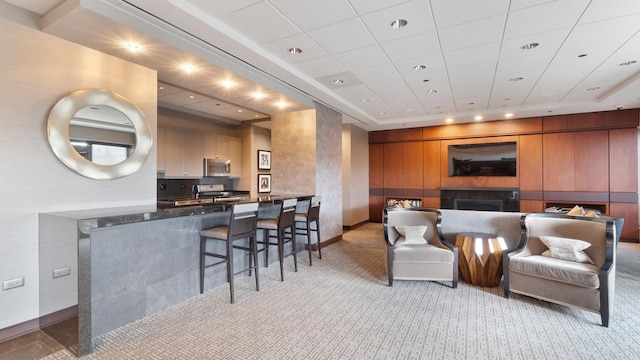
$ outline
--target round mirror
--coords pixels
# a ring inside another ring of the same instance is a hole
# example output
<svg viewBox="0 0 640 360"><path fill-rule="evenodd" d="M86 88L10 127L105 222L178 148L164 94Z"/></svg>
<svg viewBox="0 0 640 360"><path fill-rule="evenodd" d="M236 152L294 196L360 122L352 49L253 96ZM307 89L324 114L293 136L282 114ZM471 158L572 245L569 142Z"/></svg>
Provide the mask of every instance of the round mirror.
<svg viewBox="0 0 640 360"><path fill-rule="evenodd" d="M103 90L80 90L73 92L59 101L50 112L47 125L49 143L56 156L69 168L86 177L103 180L114 179L129 175L139 170L148 157L153 143L152 134L142 112L138 107L115 92Z"/></svg>

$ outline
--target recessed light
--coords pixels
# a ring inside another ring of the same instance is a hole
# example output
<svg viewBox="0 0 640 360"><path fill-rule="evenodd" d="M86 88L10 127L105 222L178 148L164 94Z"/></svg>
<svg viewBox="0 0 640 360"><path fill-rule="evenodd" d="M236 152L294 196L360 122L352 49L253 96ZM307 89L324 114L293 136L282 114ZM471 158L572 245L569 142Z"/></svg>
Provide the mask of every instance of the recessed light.
<svg viewBox="0 0 640 360"><path fill-rule="evenodd" d="M365 103L370 101L370 99L364 98L360 100L362 101L360 102Z"/></svg>
<svg viewBox="0 0 640 360"><path fill-rule="evenodd" d="M299 48L295 47L288 49L288 51L290 54L297 55L301 53L303 51Z"/></svg>
<svg viewBox="0 0 640 360"><path fill-rule="evenodd" d="M426 69L426 65L421 64L419 65L415 65L413 69L417 71Z"/></svg>
<svg viewBox="0 0 640 360"><path fill-rule="evenodd" d="M403 19L398 19L396 20L395 20L390 23L390 27L391 27L394 29L398 29L404 27L408 24L407 20Z"/></svg>
<svg viewBox="0 0 640 360"><path fill-rule="evenodd" d="M158 90L159 88L159 90L163 90L166 88L163 86L159 86Z"/></svg>
<svg viewBox="0 0 640 360"><path fill-rule="evenodd" d="M453 123L454 121L454 119L452 118L448 118L444 121L447 123Z"/></svg>
<svg viewBox="0 0 640 360"><path fill-rule="evenodd" d="M424 83L431 81L428 79L423 79L425 80L421 80L424 82L426 82Z"/></svg>
<svg viewBox="0 0 640 360"><path fill-rule="evenodd" d="M263 98L265 96L264 93L263 93L259 91L255 91L253 94L253 97L258 100Z"/></svg>
<svg viewBox="0 0 640 360"><path fill-rule="evenodd" d="M632 60L630 61L626 61L619 64L617 65L621 66L624 66L631 65L637 62L638 61Z"/></svg>
<svg viewBox="0 0 640 360"><path fill-rule="evenodd" d="M379 112L379 115L384 115L387 113L383 112Z"/></svg>
<svg viewBox="0 0 640 360"><path fill-rule="evenodd" d="M509 112L510 113L505 113L505 118L509 118L513 117L514 114Z"/></svg>
<svg viewBox="0 0 640 360"><path fill-rule="evenodd" d="M222 86L228 89L232 88L236 85L235 84L231 79L224 79L226 80L222 80L221 83Z"/></svg>
<svg viewBox="0 0 640 360"><path fill-rule="evenodd" d="M473 102L469 102L469 105L473 105L476 103Z"/></svg>
<svg viewBox="0 0 640 360"><path fill-rule="evenodd" d="M333 83L337 85L344 83L344 81L340 79L335 79L334 81L333 79Z"/></svg>
<svg viewBox="0 0 640 360"><path fill-rule="evenodd" d="M256 118L259 118L261 116L257 114L253 116Z"/></svg>
<svg viewBox="0 0 640 360"><path fill-rule="evenodd" d="M188 98L191 99L195 99L195 96L193 95L188 95Z"/></svg>
<svg viewBox="0 0 640 360"><path fill-rule="evenodd" d="M279 108L284 109L287 105L288 104L284 101L282 100L278 102L277 105Z"/></svg>
<svg viewBox="0 0 640 360"><path fill-rule="evenodd" d="M479 115L475 116L474 120L477 121L479 121L483 119L483 117Z"/></svg>
<svg viewBox="0 0 640 360"><path fill-rule="evenodd" d="M581 54L577 56L580 58L585 57L589 55L585 53L586 54Z"/></svg>
<svg viewBox="0 0 640 360"><path fill-rule="evenodd" d="M196 69L194 65L190 64L183 64L182 67L183 71L187 73L191 73L195 71L196 71Z"/></svg>
<svg viewBox="0 0 640 360"><path fill-rule="evenodd" d="M130 42L126 44L126 48L127 47L129 51L134 52L136 52L140 50L141 48L139 44L131 42Z"/></svg>
<svg viewBox="0 0 640 360"><path fill-rule="evenodd" d="M513 77L515 78L511 78L508 80L514 82L518 81L523 80L523 77Z"/></svg>
<svg viewBox="0 0 640 360"><path fill-rule="evenodd" d="M587 88L587 91L594 91L600 89L600 87L598 86L594 87Z"/></svg>
<svg viewBox="0 0 640 360"><path fill-rule="evenodd" d="M539 43L533 42L532 43L526 44L521 46L520 49L523 50L528 50L533 49L539 46Z"/></svg>
<svg viewBox="0 0 640 360"><path fill-rule="evenodd" d="M433 89L429 90L426 92L429 94L434 94L438 92L437 90Z"/></svg>
<svg viewBox="0 0 640 360"><path fill-rule="evenodd" d="M506 98L503 100L508 101L510 100L510 98Z"/></svg>

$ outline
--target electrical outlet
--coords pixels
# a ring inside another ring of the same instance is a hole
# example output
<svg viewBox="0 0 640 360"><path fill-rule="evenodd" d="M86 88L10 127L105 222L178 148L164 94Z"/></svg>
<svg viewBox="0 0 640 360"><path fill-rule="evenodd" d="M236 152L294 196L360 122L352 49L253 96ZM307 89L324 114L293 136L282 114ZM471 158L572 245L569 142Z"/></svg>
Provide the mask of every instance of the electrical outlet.
<svg viewBox="0 0 640 360"><path fill-rule="evenodd" d="M65 276L68 276L70 273L70 268L68 267L63 267L65 268L54 269L53 272L53 278L57 278Z"/></svg>
<svg viewBox="0 0 640 360"><path fill-rule="evenodd" d="M24 277L20 277L18 278L6 280L3 281L2 288L3 290L7 290L19 287L24 286Z"/></svg>

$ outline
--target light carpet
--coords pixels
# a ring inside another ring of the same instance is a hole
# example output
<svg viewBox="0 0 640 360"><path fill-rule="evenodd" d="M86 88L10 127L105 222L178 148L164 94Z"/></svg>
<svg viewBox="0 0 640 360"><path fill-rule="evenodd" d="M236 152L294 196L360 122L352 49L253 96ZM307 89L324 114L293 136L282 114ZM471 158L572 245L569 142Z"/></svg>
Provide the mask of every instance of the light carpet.
<svg viewBox="0 0 640 360"><path fill-rule="evenodd" d="M384 243L381 224L371 223L345 233L342 241L323 249L323 260L314 258L313 266L308 266L306 252L299 255L299 271L294 274L291 257L286 258L285 281L280 283L278 264L260 269L261 291L255 292L253 278L238 274L236 284L236 304L229 304L228 286L224 285L100 337L94 353L82 359L404 359L640 359L640 315L640 244L619 243L616 302L609 328L600 327L600 315L591 312L545 302L515 294L509 299L505 299L501 288L479 288L460 282L457 289L452 289L449 283L418 281L395 281L393 287L387 287L384 266ZM73 355L64 350L45 358L49 360L74 359Z"/></svg>

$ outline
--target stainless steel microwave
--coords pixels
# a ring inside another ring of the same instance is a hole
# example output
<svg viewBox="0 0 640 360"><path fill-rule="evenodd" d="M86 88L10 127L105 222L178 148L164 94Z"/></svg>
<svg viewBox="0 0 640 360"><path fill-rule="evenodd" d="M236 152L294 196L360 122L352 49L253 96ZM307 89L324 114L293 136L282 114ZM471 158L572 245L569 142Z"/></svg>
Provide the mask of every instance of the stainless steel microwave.
<svg viewBox="0 0 640 360"><path fill-rule="evenodd" d="M204 159L204 172L205 176L212 177L223 177L231 175L231 160L215 159Z"/></svg>

